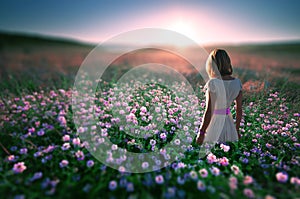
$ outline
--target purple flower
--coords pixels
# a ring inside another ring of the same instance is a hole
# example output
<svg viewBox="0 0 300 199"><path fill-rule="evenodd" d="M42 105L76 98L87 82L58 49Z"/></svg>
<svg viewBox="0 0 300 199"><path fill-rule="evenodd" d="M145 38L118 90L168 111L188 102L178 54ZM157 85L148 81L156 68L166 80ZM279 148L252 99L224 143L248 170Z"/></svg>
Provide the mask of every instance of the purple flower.
<svg viewBox="0 0 300 199"><path fill-rule="evenodd" d="M62 151L63 149L64 151L69 149L70 147L70 143L64 143L61 147Z"/></svg>
<svg viewBox="0 0 300 199"><path fill-rule="evenodd" d="M250 161L246 158L243 158L242 161L242 163L246 164Z"/></svg>
<svg viewBox="0 0 300 199"><path fill-rule="evenodd" d="M43 129L42 129L38 131L37 134L39 136L43 136L45 133Z"/></svg>
<svg viewBox="0 0 300 199"><path fill-rule="evenodd" d="M29 180L33 181L39 179L41 179L43 175L43 173L41 172L37 172L35 173L34 173L33 177Z"/></svg>
<svg viewBox="0 0 300 199"><path fill-rule="evenodd" d="M34 157L39 157L43 155L44 154L40 151L38 151L34 153Z"/></svg>
<svg viewBox="0 0 300 199"><path fill-rule="evenodd" d="M117 187L117 182L113 180L111 181L110 181L109 185L109 189L112 191L116 189Z"/></svg>
<svg viewBox="0 0 300 199"><path fill-rule="evenodd" d="M133 192L134 190L134 184L130 182L129 182L126 187L126 191L129 192Z"/></svg>
<svg viewBox="0 0 300 199"><path fill-rule="evenodd" d="M181 185L183 185L185 183L185 179L180 176L178 176L177 179L177 183Z"/></svg>
<svg viewBox="0 0 300 199"><path fill-rule="evenodd" d="M217 176L220 174L220 170L216 167L212 167L210 170L212 174L212 175Z"/></svg>
<svg viewBox="0 0 300 199"><path fill-rule="evenodd" d="M206 186L204 184L201 180L198 180L197 185L197 189L201 191L205 191L206 190Z"/></svg>
<svg viewBox="0 0 300 199"><path fill-rule="evenodd" d="M245 151L243 154L248 157L250 156L250 153Z"/></svg>
<svg viewBox="0 0 300 199"><path fill-rule="evenodd" d="M88 168L89 166L89 168L92 167L94 165L94 161L92 160L88 160L86 164Z"/></svg>
<svg viewBox="0 0 300 199"><path fill-rule="evenodd" d="M13 146L9 149L12 151L15 151L19 148L17 146Z"/></svg>
<svg viewBox="0 0 300 199"><path fill-rule="evenodd" d="M27 154L28 150L27 148L21 148L19 153L22 154Z"/></svg>
<svg viewBox="0 0 300 199"><path fill-rule="evenodd" d="M49 145L45 150L43 150L44 153L48 153L53 151L53 150L57 147L53 145Z"/></svg>
<svg viewBox="0 0 300 199"><path fill-rule="evenodd" d="M25 199L25 195L15 195L14 199Z"/></svg>

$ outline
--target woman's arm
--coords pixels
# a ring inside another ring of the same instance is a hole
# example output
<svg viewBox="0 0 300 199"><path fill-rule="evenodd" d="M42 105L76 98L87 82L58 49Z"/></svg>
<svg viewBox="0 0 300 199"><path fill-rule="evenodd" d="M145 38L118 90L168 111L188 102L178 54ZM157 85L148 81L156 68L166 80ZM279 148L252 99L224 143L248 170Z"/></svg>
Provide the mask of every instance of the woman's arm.
<svg viewBox="0 0 300 199"><path fill-rule="evenodd" d="M209 91L208 94L206 96L206 109L204 115L203 122L200 128L201 131L205 132L209 124L211 119L211 115L212 111L210 110L212 110L211 105L211 97Z"/></svg>
<svg viewBox="0 0 300 199"><path fill-rule="evenodd" d="M240 124L242 117L242 92L241 90L237 97L235 101L236 105L236 129L238 134L239 140L241 136L240 135L239 130Z"/></svg>
<svg viewBox="0 0 300 199"><path fill-rule="evenodd" d="M210 122L211 118L212 110L211 99L209 91L207 91L206 100L206 109L204 114L203 121L197 136L196 141L198 144L202 144L204 139L204 135L201 135L200 132L206 132L206 130Z"/></svg>

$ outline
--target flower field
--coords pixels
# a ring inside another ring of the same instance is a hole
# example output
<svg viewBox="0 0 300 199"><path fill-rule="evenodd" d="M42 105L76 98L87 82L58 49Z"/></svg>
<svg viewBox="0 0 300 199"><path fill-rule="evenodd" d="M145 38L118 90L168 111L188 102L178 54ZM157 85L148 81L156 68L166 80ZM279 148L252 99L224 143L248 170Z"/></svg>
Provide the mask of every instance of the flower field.
<svg viewBox="0 0 300 199"><path fill-rule="evenodd" d="M0 192L1 198L71 198L75 197L94 198L260 198L300 198L300 173L299 110L293 110L283 94L270 89L260 93L245 94L241 130L242 137L238 143L219 143L204 157L199 156L200 147L193 142L204 111L204 92L200 88L197 102L187 96L176 96L161 84L154 83L138 87L138 90L128 86L127 91L133 89L133 94L128 94L123 90L119 90L115 84L107 84L107 87L97 92L94 109L90 110L85 105L72 109L72 97L77 94L70 89L48 89L29 92L21 92L18 96L10 95L2 96L0 103L0 145ZM138 173L127 172L126 166L122 166L128 157L125 153L116 157L114 151L121 148L126 151L140 154L136 163L128 166L141 169ZM76 110L81 114L82 126L75 127L73 115ZM161 155L162 159L151 158L147 161L142 154L153 152ZM88 123L87 113L93 113L98 118L95 124ZM97 146L105 146L108 140L113 145L105 151L97 151ZM170 152L163 149L169 142L175 150ZM174 89L183 91L182 84L174 84ZM88 142L82 134L89 132L89 137L93 142ZM96 158L91 149L91 144L100 157ZM199 104L196 108L190 104ZM104 157L102 162L96 159ZM118 165L114 170L111 165ZM176 138L177 134L184 135ZM232 106L232 114L235 114ZM174 155L174 160L170 161Z"/></svg>

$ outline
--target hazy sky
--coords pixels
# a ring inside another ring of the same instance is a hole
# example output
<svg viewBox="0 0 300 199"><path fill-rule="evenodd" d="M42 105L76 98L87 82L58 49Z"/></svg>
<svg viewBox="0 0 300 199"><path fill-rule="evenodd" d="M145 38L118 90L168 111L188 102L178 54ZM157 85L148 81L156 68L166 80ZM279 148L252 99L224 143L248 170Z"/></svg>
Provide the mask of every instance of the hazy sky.
<svg viewBox="0 0 300 199"><path fill-rule="evenodd" d="M139 0L125 1L71 0L1 0L0 5L0 30L11 31L35 33L73 38L91 42L100 42L120 33L134 29L150 27L170 29L186 35L199 43L215 43L222 42L228 43L272 41L300 39L300 28L299 24L300 14L300 1L287 1L283 0L271 1L264 0L241 1L235 0L231 1L217 0L209 0L205 1L199 0L192 1L160 0Z"/></svg>

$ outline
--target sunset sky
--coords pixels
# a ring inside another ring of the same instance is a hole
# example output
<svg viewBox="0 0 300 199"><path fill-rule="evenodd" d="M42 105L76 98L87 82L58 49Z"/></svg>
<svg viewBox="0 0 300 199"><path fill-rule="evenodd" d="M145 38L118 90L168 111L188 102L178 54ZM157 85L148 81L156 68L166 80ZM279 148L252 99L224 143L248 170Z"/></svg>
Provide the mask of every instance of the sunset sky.
<svg viewBox="0 0 300 199"><path fill-rule="evenodd" d="M62 0L58 1L48 0L1 0L0 7L0 31L7 31L33 33L70 38L88 42L100 42L106 40L115 35L138 28L163 28L176 31L187 36L192 39L201 44L213 43L232 43L265 42L292 40L300 40L300 28L299 24L300 14L299 10L300 6L300 1L264 1L260 0L248 1L239 1L235 0L227 2L223 0L205 1L200 0L188 1L164 0L160 1L156 0L106 1L89 0L85 1L79 0Z"/></svg>

